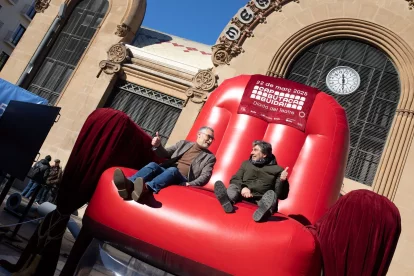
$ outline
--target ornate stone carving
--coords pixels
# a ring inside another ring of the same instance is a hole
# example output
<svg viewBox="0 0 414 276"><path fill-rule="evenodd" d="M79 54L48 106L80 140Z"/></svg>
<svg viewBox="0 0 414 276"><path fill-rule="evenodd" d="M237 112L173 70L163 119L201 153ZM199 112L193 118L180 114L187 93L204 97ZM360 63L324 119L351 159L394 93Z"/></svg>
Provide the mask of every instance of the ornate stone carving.
<svg viewBox="0 0 414 276"><path fill-rule="evenodd" d="M200 89L204 91L210 92L217 84L217 80L216 75L212 72L212 68L204 70L200 70L194 77L193 80L193 84L195 88Z"/></svg>
<svg viewBox="0 0 414 276"><path fill-rule="evenodd" d="M131 29L130 26L129 26L124 23L123 23L119 25L117 25L117 29L115 33L117 35L121 37L125 37L130 30Z"/></svg>
<svg viewBox="0 0 414 276"><path fill-rule="evenodd" d="M236 16L232 18L230 22L224 30L224 34L219 38L219 42L211 48L213 49L212 61L215 66L227 64L235 57L244 52L242 48L242 45L246 39L253 36L253 29L259 24L266 23L266 17L270 14L276 11L281 11L282 6L287 3L293 0L251 0L247 5L240 10ZM299 0L294 0L295 2L299 2Z"/></svg>
<svg viewBox="0 0 414 276"><path fill-rule="evenodd" d="M38 13L43 13L49 6L51 0L36 0L35 3L35 11Z"/></svg>
<svg viewBox="0 0 414 276"><path fill-rule="evenodd" d="M186 100L184 103L184 105L185 107L189 100L190 100L195 103L199 104L203 104L207 99L208 98L208 94L204 92L202 92L192 88L189 88L186 92L187 99Z"/></svg>
<svg viewBox="0 0 414 276"><path fill-rule="evenodd" d="M408 3L410 11L411 10L414 8L414 0L406 0Z"/></svg>
<svg viewBox="0 0 414 276"><path fill-rule="evenodd" d="M113 74L118 73L121 69L121 65L107 60L104 60L99 63L99 67L101 68L100 73L98 74L98 78L101 72L102 71L103 71L107 74Z"/></svg>
<svg viewBox="0 0 414 276"><path fill-rule="evenodd" d="M132 54L131 53L129 49L122 43L117 43L110 47L109 51L108 49L107 55L108 59L106 60L102 60L99 64L100 70L97 76L98 78L103 70L106 74L114 74L120 72L123 64L127 63L125 62L130 62Z"/></svg>
<svg viewBox="0 0 414 276"><path fill-rule="evenodd" d="M126 59L130 58L129 50L128 50L124 44L120 43L119 43L110 47L110 48L108 51L108 60L112 61L116 63L122 63L127 60Z"/></svg>
<svg viewBox="0 0 414 276"><path fill-rule="evenodd" d="M188 90L187 88L186 94L187 98L184 104L184 107L188 102L190 100L193 102L198 104L203 103L207 100L209 92L211 92L217 85L217 76L213 72L213 68L208 68L210 69L201 70L194 76L192 81L193 85Z"/></svg>

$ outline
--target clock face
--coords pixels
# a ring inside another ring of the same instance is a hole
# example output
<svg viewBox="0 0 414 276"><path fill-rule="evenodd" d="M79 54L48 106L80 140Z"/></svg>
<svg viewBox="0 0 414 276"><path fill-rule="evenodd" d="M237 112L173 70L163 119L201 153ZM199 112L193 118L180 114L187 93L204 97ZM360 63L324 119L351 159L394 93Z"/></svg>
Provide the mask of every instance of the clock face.
<svg viewBox="0 0 414 276"><path fill-rule="evenodd" d="M350 94L356 91L360 84L360 77L358 73L353 69L349 67L345 66L339 66L334 68L327 74L326 81L327 87L334 93L341 95L345 95Z"/></svg>

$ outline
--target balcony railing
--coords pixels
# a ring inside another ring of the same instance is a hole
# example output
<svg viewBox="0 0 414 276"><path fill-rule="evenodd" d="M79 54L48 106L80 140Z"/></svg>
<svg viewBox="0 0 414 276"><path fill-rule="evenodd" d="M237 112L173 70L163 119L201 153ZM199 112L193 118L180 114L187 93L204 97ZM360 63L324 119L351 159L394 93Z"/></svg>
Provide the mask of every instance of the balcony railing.
<svg viewBox="0 0 414 276"><path fill-rule="evenodd" d="M19 0L8 0L11 4L15 5L18 4Z"/></svg>
<svg viewBox="0 0 414 276"><path fill-rule="evenodd" d="M12 43L12 39L14 32L12 31L8 31L5 37L4 36L4 41L14 45L16 45Z"/></svg>
<svg viewBox="0 0 414 276"><path fill-rule="evenodd" d="M1 51L0 54L0 71L2 70L9 57L9 55L4 52Z"/></svg>
<svg viewBox="0 0 414 276"><path fill-rule="evenodd" d="M20 40L23 35L25 31L25 29L23 28L19 28L15 31L8 31L8 32L4 38L4 41L12 45L12 46L16 46Z"/></svg>
<svg viewBox="0 0 414 276"><path fill-rule="evenodd" d="M29 4L25 5L21 11L21 13L30 19L34 19L32 18L34 17L36 13L35 8L33 4L31 5L27 5Z"/></svg>

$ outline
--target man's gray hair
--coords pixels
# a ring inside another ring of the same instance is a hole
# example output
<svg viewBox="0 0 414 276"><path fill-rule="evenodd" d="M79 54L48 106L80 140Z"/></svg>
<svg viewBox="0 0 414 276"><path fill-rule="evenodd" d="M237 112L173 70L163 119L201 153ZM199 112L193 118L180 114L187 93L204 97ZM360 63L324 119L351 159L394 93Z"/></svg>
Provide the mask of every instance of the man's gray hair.
<svg viewBox="0 0 414 276"><path fill-rule="evenodd" d="M261 152L267 156L270 156L272 153L272 147L270 143L261 140L257 140L253 142L253 147L256 146L258 146L260 148Z"/></svg>
<svg viewBox="0 0 414 276"><path fill-rule="evenodd" d="M202 126L198 131L199 132L203 132L205 130L209 130L214 133L214 130L210 127L206 126Z"/></svg>

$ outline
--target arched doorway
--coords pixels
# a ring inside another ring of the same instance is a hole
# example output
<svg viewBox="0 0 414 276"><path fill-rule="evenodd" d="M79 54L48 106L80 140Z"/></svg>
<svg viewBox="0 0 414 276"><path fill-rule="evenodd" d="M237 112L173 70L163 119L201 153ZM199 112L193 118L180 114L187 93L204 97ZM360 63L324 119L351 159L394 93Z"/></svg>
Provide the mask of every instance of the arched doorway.
<svg viewBox="0 0 414 276"><path fill-rule="evenodd" d="M355 181L372 186L375 176L394 117L400 97L400 85L398 73L389 57L379 49L364 42L348 39L336 39L316 44L302 51L296 59L292 62L287 74L286 78L308 85L313 86L333 96L346 109L350 130L350 150L346 172L346 177ZM339 83L344 85L336 87L335 77L330 79L327 74L331 73L339 75ZM347 76L350 82L355 79L355 84L346 89Z"/></svg>
<svg viewBox="0 0 414 276"><path fill-rule="evenodd" d="M90 42L108 9L108 0L81 0L76 5L59 34L56 40L29 85L28 90L48 100L50 104L55 104L61 92L72 74L80 59Z"/></svg>

